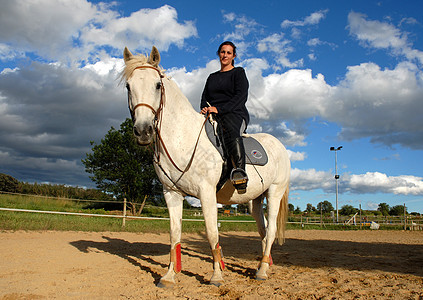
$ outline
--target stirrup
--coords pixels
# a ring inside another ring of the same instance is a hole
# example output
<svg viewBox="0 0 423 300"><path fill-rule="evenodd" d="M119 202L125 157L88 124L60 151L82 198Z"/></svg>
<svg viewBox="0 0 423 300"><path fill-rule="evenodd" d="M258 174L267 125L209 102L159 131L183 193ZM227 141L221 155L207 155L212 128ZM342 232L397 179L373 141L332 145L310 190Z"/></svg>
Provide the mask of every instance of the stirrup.
<svg viewBox="0 0 423 300"><path fill-rule="evenodd" d="M230 178L233 185L238 185L243 184L248 182L248 177L246 173L243 169L239 168L238 168L231 170Z"/></svg>
<svg viewBox="0 0 423 300"><path fill-rule="evenodd" d="M238 193L245 193L246 191L248 179L248 177L246 173L243 169L238 168L232 170L230 175L230 179L235 188L237 189Z"/></svg>

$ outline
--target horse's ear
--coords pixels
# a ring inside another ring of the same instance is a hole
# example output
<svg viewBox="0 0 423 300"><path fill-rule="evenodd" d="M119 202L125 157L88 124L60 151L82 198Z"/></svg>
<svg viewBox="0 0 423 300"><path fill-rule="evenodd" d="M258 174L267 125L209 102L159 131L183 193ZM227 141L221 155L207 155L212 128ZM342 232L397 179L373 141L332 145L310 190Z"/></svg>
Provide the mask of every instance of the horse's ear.
<svg viewBox="0 0 423 300"><path fill-rule="evenodd" d="M156 47L154 46L153 45L152 50L147 62L153 66L156 67L159 65L160 61L160 54Z"/></svg>
<svg viewBox="0 0 423 300"><path fill-rule="evenodd" d="M124 55L124 59L125 63L129 61L129 60L133 58L133 54L131 53L127 47L125 47L123 55Z"/></svg>

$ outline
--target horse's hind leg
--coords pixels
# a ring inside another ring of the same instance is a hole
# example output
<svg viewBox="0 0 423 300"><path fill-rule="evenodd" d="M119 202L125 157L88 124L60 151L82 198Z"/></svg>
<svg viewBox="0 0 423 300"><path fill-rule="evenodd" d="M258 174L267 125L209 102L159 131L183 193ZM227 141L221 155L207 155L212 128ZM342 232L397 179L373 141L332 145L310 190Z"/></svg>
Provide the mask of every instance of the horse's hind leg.
<svg viewBox="0 0 423 300"><path fill-rule="evenodd" d="M169 213L170 221L170 240L171 244L170 261L168 271L160 280L158 287L167 287L173 285L175 282L174 276L181 271L181 247L180 243L181 237L182 217L183 205L183 196L178 193L169 191L164 191L164 194L168 209Z"/></svg>
<svg viewBox="0 0 423 300"><path fill-rule="evenodd" d="M285 190L284 188L278 185L271 185L268 190L266 194L267 203L268 211L268 222L266 230L266 235L264 240L263 257L260 264L259 268L256 273L256 279L260 280L264 280L268 279L267 272L271 263L271 249L276 236L277 224L277 219L280 207L281 200Z"/></svg>
<svg viewBox="0 0 423 300"><path fill-rule="evenodd" d="M264 195L262 195L257 198L253 200L249 203L251 213L256 222L257 228L262 241L262 251L264 251L266 243L266 231L267 221L264 215L263 208L263 203Z"/></svg>

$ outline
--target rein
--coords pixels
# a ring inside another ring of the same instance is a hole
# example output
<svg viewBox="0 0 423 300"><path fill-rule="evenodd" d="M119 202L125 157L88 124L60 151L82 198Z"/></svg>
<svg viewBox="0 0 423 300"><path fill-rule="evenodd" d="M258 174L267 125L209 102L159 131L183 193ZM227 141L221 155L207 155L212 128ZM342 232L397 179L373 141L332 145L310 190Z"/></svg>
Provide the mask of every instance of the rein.
<svg viewBox="0 0 423 300"><path fill-rule="evenodd" d="M130 107L130 112L133 119L134 119L136 109L143 106L149 108L155 116L155 120L154 127L156 134L156 148L154 152L155 156L154 162L159 166L162 171L166 176L174 185L176 187L184 193L180 188L176 185L182 177L190 168L192 164L199 142L201 134L203 130L208 119L208 115L203 123L197 138L192 155L187 165L183 170L179 167L177 165L172 158L169 152L161 135L161 129L163 108L165 103L166 98L165 93L165 88L163 82L164 76L159 69L152 66L139 66L134 69L143 69L148 68L157 71L160 77L160 88L161 92L159 108L158 107L157 112L151 105L144 103L140 103L136 105L132 110ZM176 181L172 180L170 176L166 172L163 168L160 163L160 147L162 147L167 157L172 164L181 174Z"/></svg>

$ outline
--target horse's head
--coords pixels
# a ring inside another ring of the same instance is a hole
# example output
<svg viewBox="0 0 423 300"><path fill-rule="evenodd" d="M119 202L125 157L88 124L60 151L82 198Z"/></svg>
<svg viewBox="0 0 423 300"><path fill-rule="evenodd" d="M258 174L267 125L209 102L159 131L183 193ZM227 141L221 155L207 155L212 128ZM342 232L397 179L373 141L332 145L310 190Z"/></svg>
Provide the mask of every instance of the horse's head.
<svg viewBox="0 0 423 300"><path fill-rule="evenodd" d="M156 124L160 116L164 99L164 88L162 80L164 76L158 66L160 61L160 55L158 50L153 46L151 53L149 57L141 56L134 56L125 46L124 54L125 68L123 72L122 78L126 80L126 85L128 92L128 105L134 125L134 134L139 145L149 145L153 140L153 136L156 129Z"/></svg>

